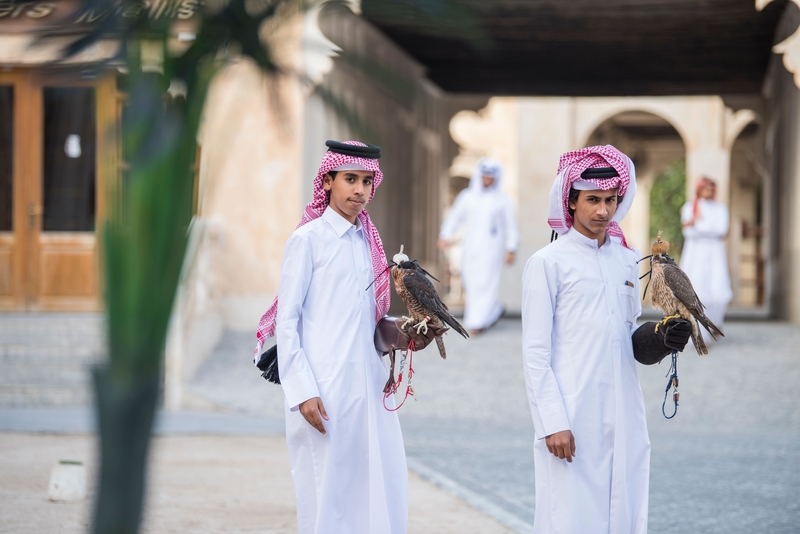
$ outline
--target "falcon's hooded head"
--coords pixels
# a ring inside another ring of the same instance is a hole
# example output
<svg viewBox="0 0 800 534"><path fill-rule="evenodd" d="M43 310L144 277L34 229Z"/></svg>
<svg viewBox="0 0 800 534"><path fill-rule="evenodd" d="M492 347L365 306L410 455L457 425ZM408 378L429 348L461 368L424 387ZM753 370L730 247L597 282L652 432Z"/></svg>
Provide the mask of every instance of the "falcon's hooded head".
<svg viewBox="0 0 800 534"><path fill-rule="evenodd" d="M674 263L674 260L667 254L669 250L669 242L662 240L660 230L655 240L651 246L651 258L650 263L670 263Z"/></svg>

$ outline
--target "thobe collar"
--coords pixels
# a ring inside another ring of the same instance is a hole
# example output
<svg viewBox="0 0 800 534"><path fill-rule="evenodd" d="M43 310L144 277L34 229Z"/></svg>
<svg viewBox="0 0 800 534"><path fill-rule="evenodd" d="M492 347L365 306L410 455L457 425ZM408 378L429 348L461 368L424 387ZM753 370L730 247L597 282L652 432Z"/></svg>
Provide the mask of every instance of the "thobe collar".
<svg viewBox="0 0 800 534"><path fill-rule="evenodd" d="M565 237L571 239L596 251L604 249L608 247L610 242L610 236L606 231L606 236L603 245L599 247L596 239L589 238L578 231L573 226L568 231Z"/></svg>
<svg viewBox="0 0 800 534"><path fill-rule="evenodd" d="M342 237L346 232L352 228L356 231L360 230L362 226L360 219L356 218L356 225L352 224L346 219L339 214L329 205L323 213L322 217L334 230L338 237Z"/></svg>

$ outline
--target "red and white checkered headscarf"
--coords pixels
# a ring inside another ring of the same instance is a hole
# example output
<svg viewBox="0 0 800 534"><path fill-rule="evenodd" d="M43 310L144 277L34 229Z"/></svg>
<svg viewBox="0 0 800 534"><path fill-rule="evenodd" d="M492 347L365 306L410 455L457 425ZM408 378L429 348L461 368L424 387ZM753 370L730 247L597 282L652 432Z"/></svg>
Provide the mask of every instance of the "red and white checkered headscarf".
<svg viewBox="0 0 800 534"><path fill-rule="evenodd" d="M631 207L636 191L635 169L632 161L627 156L611 145L593 146L563 154L559 160L558 174L550 193L550 204L548 223L552 229L560 235L567 233L573 224L573 218L569 213L569 192L575 182L581 180L581 174L588 168L614 167L619 176L611 178L586 180L597 185L597 189L604 190L618 188L618 194L624 197L607 228L608 235L624 246L629 248L619 224Z"/></svg>
<svg viewBox="0 0 800 534"><path fill-rule="evenodd" d="M373 187L368 203L372 198L384 177L379 167L378 160L352 156L329 151L324 156L314 183L314 198L306 207L298 228L321 216L329 204L329 196L323 185L323 176L330 171L346 164L354 164L374 172ZM357 216L361 222L370 247L375 280L376 320L380 320L388 311L390 303L390 276L386 266L388 266L380 236L365 209ZM261 318L257 332L257 345L254 352L254 363L258 362L266 339L274 337L278 306L278 297L276 296L271 306ZM366 144L356 141L344 141L346 145L367 146Z"/></svg>

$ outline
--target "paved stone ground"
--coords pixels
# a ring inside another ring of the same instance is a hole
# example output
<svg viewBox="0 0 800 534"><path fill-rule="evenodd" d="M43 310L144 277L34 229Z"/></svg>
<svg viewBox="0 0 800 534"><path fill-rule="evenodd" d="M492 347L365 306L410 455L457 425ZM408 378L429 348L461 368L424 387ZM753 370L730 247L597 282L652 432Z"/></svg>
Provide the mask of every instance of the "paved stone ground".
<svg viewBox="0 0 800 534"><path fill-rule="evenodd" d="M151 448L146 514L142 531L146 534L242 534L246 533L285 534L297 532L295 501L284 438L280 436L180 436L170 435L154 438ZM0 534L76 534L87 532L94 498L97 461L94 435L77 435L29 434L0 432ZM471 508L455 497L433 486L412 473L409 478L409 534L459 534L477 532L484 534L508 534L512 532L490 517ZM62 459L83 461L87 471L88 497L79 502L57 503L48 501L47 490L51 469Z"/></svg>
<svg viewBox="0 0 800 534"><path fill-rule="evenodd" d="M667 422L660 413L667 366L639 367L653 446L650 499L650 532L655 534L673 532L748 534L755 532L797 533L800 515L800 407L796 392L800 382L800 327L771 322L739 322L726 324L727 337L720 343L711 343L711 355L702 358L688 351L679 358L682 401L677 417ZM534 514L533 431L524 388L520 346L520 320L507 319L480 337L466 341L452 334L447 337L449 360L441 361L432 348L416 355L414 384L419 401L410 401L400 412L410 465L414 470L519 531L528 531ZM222 405L279 420L282 416L281 389L265 382L249 360L253 334L228 333L190 387L192 392Z"/></svg>

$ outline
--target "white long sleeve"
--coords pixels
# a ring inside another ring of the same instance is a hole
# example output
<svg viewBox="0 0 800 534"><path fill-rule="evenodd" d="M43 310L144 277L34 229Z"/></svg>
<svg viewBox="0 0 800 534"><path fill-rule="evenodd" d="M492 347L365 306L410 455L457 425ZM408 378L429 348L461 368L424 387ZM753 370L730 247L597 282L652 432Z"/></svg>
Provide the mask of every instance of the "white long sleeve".
<svg viewBox="0 0 800 534"><path fill-rule="evenodd" d="M293 234L286 244L281 271L278 312L276 326L276 334L278 349L278 364L280 371L281 382L289 407L295 410L303 401L320 396L315 378L301 343L299 329L302 308L311 282L312 272L312 256L307 235Z"/></svg>
<svg viewBox="0 0 800 534"><path fill-rule="evenodd" d="M570 424L558 382L551 366L552 352L552 338L556 301L558 294L556 272L548 272L544 258L534 255L528 261L523 276L522 313L522 335L524 364L534 425L538 440L557 432L570 429Z"/></svg>
<svg viewBox="0 0 800 534"><path fill-rule="evenodd" d="M468 197L471 193L467 188L458 195L441 227L439 237L445 240L450 240L465 222L467 213Z"/></svg>

